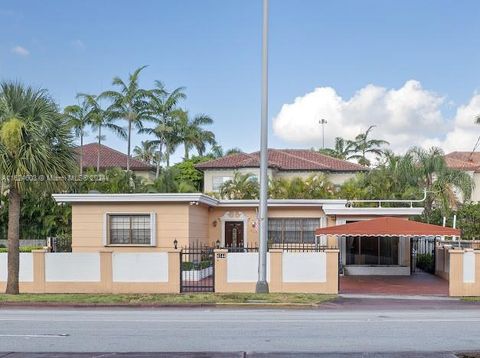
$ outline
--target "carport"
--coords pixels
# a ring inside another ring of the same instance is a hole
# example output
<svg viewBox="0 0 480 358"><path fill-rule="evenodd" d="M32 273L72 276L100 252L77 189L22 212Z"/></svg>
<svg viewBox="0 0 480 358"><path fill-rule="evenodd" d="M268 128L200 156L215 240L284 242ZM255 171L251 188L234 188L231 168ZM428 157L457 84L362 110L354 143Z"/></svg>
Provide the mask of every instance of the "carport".
<svg viewBox="0 0 480 358"><path fill-rule="evenodd" d="M391 217L380 217L375 219L316 229L316 237L330 235L335 236L340 252L339 260L340 282L340 292L345 293L407 294L448 294L448 282L438 277L422 272L411 274L411 257L417 253L411 251L411 238L451 237L456 238L460 237L460 230L452 228L429 224Z"/></svg>

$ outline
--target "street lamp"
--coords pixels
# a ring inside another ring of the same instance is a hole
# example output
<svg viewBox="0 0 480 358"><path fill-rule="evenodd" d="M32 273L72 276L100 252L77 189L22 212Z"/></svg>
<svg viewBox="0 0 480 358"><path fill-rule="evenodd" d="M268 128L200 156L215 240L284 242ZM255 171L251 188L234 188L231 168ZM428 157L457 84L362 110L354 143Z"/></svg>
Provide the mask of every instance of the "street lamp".
<svg viewBox="0 0 480 358"><path fill-rule="evenodd" d="M319 124L323 125L322 126L322 149L325 149L325 133L324 128L325 130L325 124L329 123L326 121L328 120L321 118L323 119L319 120Z"/></svg>
<svg viewBox="0 0 480 358"><path fill-rule="evenodd" d="M268 0L263 0L263 20L262 43L262 55L261 104L261 128L260 151L260 192L259 215L259 255L258 278L256 289L256 293L268 293L269 289L266 277L267 246L268 224L268 132Z"/></svg>

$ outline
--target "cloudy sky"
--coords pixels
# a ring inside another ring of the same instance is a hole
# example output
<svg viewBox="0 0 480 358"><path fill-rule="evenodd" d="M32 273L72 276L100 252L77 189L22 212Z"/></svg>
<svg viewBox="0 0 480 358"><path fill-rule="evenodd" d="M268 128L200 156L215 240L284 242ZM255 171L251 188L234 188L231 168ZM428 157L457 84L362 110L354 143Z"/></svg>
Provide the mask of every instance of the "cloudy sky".
<svg viewBox="0 0 480 358"><path fill-rule="evenodd" d="M413 145L440 145L446 150L470 150L480 134L480 126L473 126L473 119L480 109L480 2L476 0L363 0L270 0L270 146L280 148L321 146L321 130L318 119L327 118L326 141L330 146L336 136L351 138L371 125L376 125L374 135L390 141L394 150L402 151ZM187 86L188 99L183 105L193 113L207 113L216 120L213 129L224 147L240 147L247 151L255 151L259 145L261 0L149 0L91 0L73 1L51 0L3 0L0 4L0 78L20 80L38 87L46 87L61 107L74 103L77 92L98 93L111 87L111 79L117 75L124 78L140 65L149 65L142 75L141 84L146 87L152 86L154 80L161 80L170 88ZM125 151L126 143L108 132L106 144ZM138 143L148 137L137 136L133 142Z"/></svg>

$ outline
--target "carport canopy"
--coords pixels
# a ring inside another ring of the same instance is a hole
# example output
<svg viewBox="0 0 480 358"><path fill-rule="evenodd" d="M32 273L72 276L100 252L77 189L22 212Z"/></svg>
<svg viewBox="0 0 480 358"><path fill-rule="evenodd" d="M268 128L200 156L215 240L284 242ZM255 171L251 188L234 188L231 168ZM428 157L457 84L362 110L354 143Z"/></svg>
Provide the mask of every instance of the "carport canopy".
<svg viewBox="0 0 480 358"><path fill-rule="evenodd" d="M411 237L428 236L451 236L460 237L461 233L460 229L456 229L452 228L412 221L405 219L390 217L380 217L374 219L316 229L315 236L327 235L348 236L375 236L379 237L388 236L396 237L403 236Z"/></svg>

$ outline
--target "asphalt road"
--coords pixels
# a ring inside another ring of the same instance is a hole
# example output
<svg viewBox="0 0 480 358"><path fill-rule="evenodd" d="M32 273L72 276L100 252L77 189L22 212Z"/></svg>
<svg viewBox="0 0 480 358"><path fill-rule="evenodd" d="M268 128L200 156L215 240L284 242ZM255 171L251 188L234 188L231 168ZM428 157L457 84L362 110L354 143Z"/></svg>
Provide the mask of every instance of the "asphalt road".
<svg viewBox="0 0 480 358"><path fill-rule="evenodd" d="M0 352L199 352L203 351L232 352L411 352L468 351L480 350L480 309L478 305L456 309L454 305L431 309L387 309L384 304L381 308L301 310L291 309L282 310L264 309L103 309L0 309Z"/></svg>

